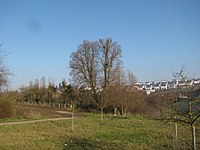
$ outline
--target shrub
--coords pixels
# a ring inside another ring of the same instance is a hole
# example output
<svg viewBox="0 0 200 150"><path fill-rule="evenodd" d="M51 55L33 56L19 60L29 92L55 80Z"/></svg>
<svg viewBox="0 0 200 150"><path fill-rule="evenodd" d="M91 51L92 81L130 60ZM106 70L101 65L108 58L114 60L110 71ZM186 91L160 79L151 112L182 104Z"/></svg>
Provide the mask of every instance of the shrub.
<svg viewBox="0 0 200 150"><path fill-rule="evenodd" d="M15 112L15 105L14 103L15 99L13 95L14 94L9 93L9 92L5 93L1 93L0 96L0 118L9 118L14 117L16 113Z"/></svg>

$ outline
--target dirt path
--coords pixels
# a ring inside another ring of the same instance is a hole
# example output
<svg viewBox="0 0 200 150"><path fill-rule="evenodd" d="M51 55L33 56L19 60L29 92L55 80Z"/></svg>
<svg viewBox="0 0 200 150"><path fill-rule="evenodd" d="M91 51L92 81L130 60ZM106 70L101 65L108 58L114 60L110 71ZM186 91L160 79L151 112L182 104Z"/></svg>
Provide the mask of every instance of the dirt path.
<svg viewBox="0 0 200 150"><path fill-rule="evenodd" d="M63 114L73 114L71 112L63 111L55 111L55 112Z"/></svg>
<svg viewBox="0 0 200 150"><path fill-rule="evenodd" d="M31 123L44 122L51 121L62 120L71 119L71 117L67 117L63 118L54 118L50 119L36 120L28 121L16 122L12 122L0 123L0 126L9 125L13 125L24 124Z"/></svg>

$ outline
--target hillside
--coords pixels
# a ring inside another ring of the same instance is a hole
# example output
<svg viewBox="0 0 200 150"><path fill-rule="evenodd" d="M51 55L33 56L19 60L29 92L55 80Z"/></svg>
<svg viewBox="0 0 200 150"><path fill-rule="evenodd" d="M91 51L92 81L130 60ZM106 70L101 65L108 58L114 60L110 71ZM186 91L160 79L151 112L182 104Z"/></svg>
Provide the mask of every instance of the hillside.
<svg viewBox="0 0 200 150"><path fill-rule="evenodd" d="M48 121L48 122L26 124L16 125L0 126L0 149L53 149L57 150L64 149L109 149L122 149L126 150L133 149L141 150L146 149L152 150L157 149L174 149L172 148L181 149L190 149L190 130L186 127L178 124L178 138L174 140L174 124L167 123L159 120L155 120L139 116L117 117L106 115L103 122L100 119L100 115L89 114L85 114L85 117L75 119L75 130L76 131L72 132L71 127L71 120ZM200 148L200 125L197 128L197 148Z"/></svg>

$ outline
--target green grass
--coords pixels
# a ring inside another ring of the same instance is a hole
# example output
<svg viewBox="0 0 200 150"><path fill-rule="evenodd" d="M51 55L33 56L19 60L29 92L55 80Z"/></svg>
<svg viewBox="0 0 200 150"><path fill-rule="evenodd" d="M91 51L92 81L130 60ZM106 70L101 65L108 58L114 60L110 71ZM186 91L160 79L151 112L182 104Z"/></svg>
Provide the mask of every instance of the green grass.
<svg viewBox="0 0 200 150"><path fill-rule="evenodd" d="M39 149L45 150L46 149L62 150L66 149L67 150L71 149L78 150L97 150L102 149L109 150L119 150L117 149L128 150L132 149L139 150L153 150L158 149L165 150L169 149L170 150L175 148L178 149L190 149L190 131L187 127L179 125L178 128L178 137L175 141L174 136L174 124L165 123L158 120L154 120L147 118L139 116L117 117L106 115L103 122L100 119L99 115L90 114L86 114L85 117L78 118L74 121L75 125L75 131L71 131L71 120L66 120L54 121L39 123L16 125L0 126L0 149L28 149L32 150ZM197 130L197 148L200 148L200 128L198 125Z"/></svg>

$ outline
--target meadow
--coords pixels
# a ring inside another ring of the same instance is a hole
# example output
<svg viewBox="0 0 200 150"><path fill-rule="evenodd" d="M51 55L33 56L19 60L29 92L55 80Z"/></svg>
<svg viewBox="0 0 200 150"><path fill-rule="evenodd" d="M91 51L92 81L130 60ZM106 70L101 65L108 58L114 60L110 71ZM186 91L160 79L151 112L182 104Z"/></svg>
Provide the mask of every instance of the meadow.
<svg viewBox="0 0 200 150"><path fill-rule="evenodd" d="M71 126L71 119L67 120L50 121L38 123L23 124L17 125L12 125L0 126L0 149L28 149L33 150L40 149L67 150L71 149L78 150L89 150L93 149L96 150L103 149L107 150L112 149L116 150L120 149L127 150L133 149L140 150L152 150L159 149L163 150L180 149L191 149L191 140L190 129L186 126L178 125L178 136L179 137L175 138L175 134L174 123L165 122L163 121L141 116L128 116L124 117L120 116L105 115L102 122L99 114L83 114L83 116L79 117L74 120L75 129L76 130L72 131ZM198 125L196 130L197 134L197 148L200 148L200 126Z"/></svg>

